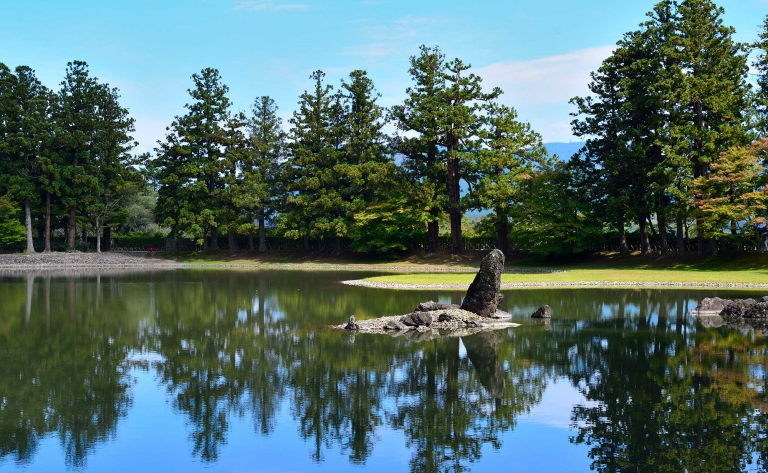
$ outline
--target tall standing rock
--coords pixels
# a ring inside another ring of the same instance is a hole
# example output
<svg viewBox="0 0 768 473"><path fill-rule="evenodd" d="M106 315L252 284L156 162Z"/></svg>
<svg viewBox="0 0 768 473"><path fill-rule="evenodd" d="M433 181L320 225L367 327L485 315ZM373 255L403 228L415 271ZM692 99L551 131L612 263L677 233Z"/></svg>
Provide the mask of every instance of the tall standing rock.
<svg viewBox="0 0 768 473"><path fill-rule="evenodd" d="M463 309L472 312L482 317L492 317L496 314L497 308L503 297L500 293L500 278L504 267L505 257L502 251L495 249L483 258L478 273L469 288L460 309Z"/></svg>

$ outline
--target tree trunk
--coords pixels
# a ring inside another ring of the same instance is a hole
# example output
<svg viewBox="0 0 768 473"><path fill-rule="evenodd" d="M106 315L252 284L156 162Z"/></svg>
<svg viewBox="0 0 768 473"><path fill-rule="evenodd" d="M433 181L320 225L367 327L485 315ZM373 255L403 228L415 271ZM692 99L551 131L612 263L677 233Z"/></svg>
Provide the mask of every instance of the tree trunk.
<svg viewBox="0 0 768 473"><path fill-rule="evenodd" d="M266 239L266 226L265 228L266 213L263 208L260 213L259 220L259 252L267 252Z"/></svg>
<svg viewBox="0 0 768 473"><path fill-rule="evenodd" d="M68 240L67 245L69 251L74 251L75 247L76 225L76 209L74 205L69 208L69 217Z"/></svg>
<svg viewBox="0 0 768 473"><path fill-rule="evenodd" d="M647 223L647 219L645 215L641 215L639 219L639 225L641 245L641 255L647 255L649 251L649 244Z"/></svg>
<svg viewBox="0 0 768 473"><path fill-rule="evenodd" d="M203 243L203 251L207 251L209 248L209 228L211 227L205 226L204 225L203 234L203 239L202 237Z"/></svg>
<svg viewBox="0 0 768 473"><path fill-rule="evenodd" d="M111 226L107 226L103 228L103 232L102 239L104 243L104 247L103 250L106 251L110 251L112 250L111 233L112 228Z"/></svg>
<svg viewBox="0 0 768 473"><path fill-rule="evenodd" d="M255 251L254 241L253 234L251 233L249 233L248 238L248 243L249 251Z"/></svg>
<svg viewBox="0 0 768 473"><path fill-rule="evenodd" d="M684 246L685 242L684 237L685 237L684 233L683 220L682 216L678 214L676 218L677 243L678 248L677 251L682 253L685 249Z"/></svg>
<svg viewBox="0 0 768 473"><path fill-rule="evenodd" d="M507 216L502 214L501 209L496 209L496 213L498 217L497 232L497 244L499 248L505 255L509 255L511 252L511 247L509 239L509 221Z"/></svg>
<svg viewBox="0 0 768 473"><path fill-rule="evenodd" d="M26 253L30 254L35 253L33 235L32 222L31 207L31 203L29 199L25 199L24 205L25 215L25 221L26 243Z"/></svg>
<svg viewBox="0 0 768 473"><path fill-rule="evenodd" d="M439 222L436 220L428 222L428 238L427 253L436 253L439 249Z"/></svg>
<svg viewBox="0 0 768 473"><path fill-rule="evenodd" d="M701 234L701 219L697 218L696 222L697 236L697 256L702 256L704 250L704 246L705 242L704 239Z"/></svg>
<svg viewBox="0 0 768 473"><path fill-rule="evenodd" d="M449 212L451 231L451 250L452 254L456 254L461 253L463 249L462 240L461 219L462 215L459 206L460 195L459 174L459 162L457 158L451 156L453 151L449 149L448 170Z"/></svg>
<svg viewBox="0 0 768 473"><path fill-rule="evenodd" d="M304 249L305 251L309 251L310 248L309 243L309 239L308 235L306 235L303 237L304 243Z"/></svg>
<svg viewBox="0 0 768 473"><path fill-rule="evenodd" d="M323 238L319 236L318 239L317 243L318 247L318 252L322 252L326 250Z"/></svg>
<svg viewBox="0 0 768 473"><path fill-rule="evenodd" d="M238 250L235 235L234 229L230 228L228 231L228 246L229 252L234 252Z"/></svg>
<svg viewBox="0 0 768 473"><path fill-rule="evenodd" d="M334 249L333 251L335 255L339 255L341 252L341 237L337 236L334 236Z"/></svg>
<svg viewBox="0 0 768 473"><path fill-rule="evenodd" d="M81 233L80 239L81 243L87 243L87 228L83 227Z"/></svg>
<svg viewBox="0 0 768 473"><path fill-rule="evenodd" d="M46 199L45 222L45 244L44 253L51 253L51 197L50 192L46 192Z"/></svg>
<svg viewBox="0 0 768 473"><path fill-rule="evenodd" d="M629 251L626 238L626 231L625 227L624 216L622 216L619 223L618 227L619 233L619 240L620 254L624 255L628 253Z"/></svg>
<svg viewBox="0 0 768 473"><path fill-rule="evenodd" d="M717 238L714 238L711 240L712 252L713 257L717 257L718 255L718 242Z"/></svg>
<svg viewBox="0 0 768 473"><path fill-rule="evenodd" d="M667 223L665 211L662 207L661 209L657 210L658 234L658 244L660 248L662 255L668 255L667 240Z"/></svg>
<svg viewBox="0 0 768 473"><path fill-rule="evenodd" d="M214 251L215 251L219 250L218 241L218 231L216 226L212 226L211 229L211 236L210 249Z"/></svg>
<svg viewBox="0 0 768 473"><path fill-rule="evenodd" d="M101 235L100 220L97 216L95 223L96 223L95 227L96 233L96 251L97 253L101 253Z"/></svg>

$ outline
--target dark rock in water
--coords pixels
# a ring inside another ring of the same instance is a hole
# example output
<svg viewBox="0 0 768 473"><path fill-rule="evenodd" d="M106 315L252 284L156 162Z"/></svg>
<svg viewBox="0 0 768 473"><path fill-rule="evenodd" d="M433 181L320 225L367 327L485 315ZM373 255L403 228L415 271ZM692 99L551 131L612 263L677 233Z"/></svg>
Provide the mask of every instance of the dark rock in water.
<svg viewBox="0 0 768 473"><path fill-rule="evenodd" d="M720 313L721 317L732 318L768 318L768 302L758 302L750 298L751 299L737 300L730 301Z"/></svg>
<svg viewBox="0 0 768 473"><path fill-rule="evenodd" d="M712 298L706 298L702 300L697 308L693 310L694 314L696 312L706 311L704 312L715 311L720 312L725 308L728 303L732 302L731 300L723 299L717 297Z"/></svg>
<svg viewBox="0 0 768 473"><path fill-rule="evenodd" d="M455 317L450 314L446 312L444 312L438 316L438 321L441 322L448 322L455 321L457 317Z"/></svg>
<svg viewBox="0 0 768 473"><path fill-rule="evenodd" d="M760 302L764 303L768 302L768 296L763 296L760 301Z"/></svg>
<svg viewBox="0 0 768 473"><path fill-rule="evenodd" d="M429 327L432 323L432 315L422 312L415 312L404 316L400 319L400 323L401 323L407 326L414 327L424 326Z"/></svg>
<svg viewBox="0 0 768 473"><path fill-rule="evenodd" d="M504 267L505 259L503 252L497 249L495 249L485 256L481 263L480 268L468 291L460 308L476 314L482 317L492 317L495 313L499 304L503 298L500 293L500 278Z"/></svg>
<svg viewBox="0 0 768 473"><path fill-rule="evenodd" d="M441 310L457 309L460 306L453 304L446 304L430 301L419 304L415 309L416 312L425 312Z"/></svg>
<svg viewBox="0 0 768 473"><path fill-rule="evenodd" d="M531 316L532 318L547 319L551 318L551 310L550 306L546 305L544 305L535 311Z"/></svg>
<svg viewBox="0 0 768 473"><path fill-rule="evenodd" d="M350 316L350 317L348 322L344 328L346 330L352 330L356 331L359 330L359 326L355 323L355 319L354 315Z"/></svg>

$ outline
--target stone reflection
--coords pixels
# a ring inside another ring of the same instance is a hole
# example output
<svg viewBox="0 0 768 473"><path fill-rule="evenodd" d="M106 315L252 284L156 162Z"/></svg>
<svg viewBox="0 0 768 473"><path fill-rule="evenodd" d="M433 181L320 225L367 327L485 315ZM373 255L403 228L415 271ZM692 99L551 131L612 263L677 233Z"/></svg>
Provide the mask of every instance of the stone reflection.
<svg viewBox="0 0 768 473"><path fill-rule="evenodd" d="M57 436L64 452L67 465L71 467L84 467L89 453L100 443L114 436L119 420L125 416L131 404L130 380L126 373L126 357L136 336L129 325L125 326L128 308L118 300L112 300L110 314L99 313L96 309L96 288L87 282L70 280L52 279L50 275L32 274L23 279L7 280L0 284L0 298L3 308L0 314L0 457L24 464L33 458L43 437L53 433Z"/></svg>

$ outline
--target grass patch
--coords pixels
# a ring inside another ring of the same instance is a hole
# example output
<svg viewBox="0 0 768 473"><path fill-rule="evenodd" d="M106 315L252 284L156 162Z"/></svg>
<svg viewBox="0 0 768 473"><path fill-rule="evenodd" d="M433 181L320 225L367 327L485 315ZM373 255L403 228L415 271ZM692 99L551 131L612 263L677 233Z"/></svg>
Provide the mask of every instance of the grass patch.
<svg viewBox="0 0 768 473"><path fill-rule="evenodd" d="M571 269L564 273L544 274L502 274L502 283L536 283L559 282L648 282L727 283L768 284L768 270L720 271L657 269ZM367 281L407 284L470 284L475 276L471 274L462 274L450 273L448 274L396 274L366 278Z"/></svg>

